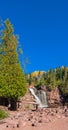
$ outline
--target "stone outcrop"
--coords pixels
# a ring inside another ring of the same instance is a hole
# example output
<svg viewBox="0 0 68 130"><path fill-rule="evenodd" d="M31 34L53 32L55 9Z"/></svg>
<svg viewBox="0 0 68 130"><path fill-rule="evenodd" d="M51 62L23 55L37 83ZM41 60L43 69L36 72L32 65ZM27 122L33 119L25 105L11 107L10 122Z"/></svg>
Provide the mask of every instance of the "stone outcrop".
<svg viewBox="0 0 68 130"><path fill-rule="evenodd" d="M51 107L56 107L60 105L61 105L61 97L60 92L57 86L55 89L56 90L48 91L47 90L47 95L48 105Z"/></svg>

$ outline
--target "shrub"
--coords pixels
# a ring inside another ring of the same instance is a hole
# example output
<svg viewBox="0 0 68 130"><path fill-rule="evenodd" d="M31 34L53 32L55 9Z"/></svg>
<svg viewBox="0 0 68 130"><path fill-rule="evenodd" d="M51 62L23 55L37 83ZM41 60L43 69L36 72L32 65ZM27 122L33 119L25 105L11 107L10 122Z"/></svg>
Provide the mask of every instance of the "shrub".
<svg viewBox="0 0 68 130"><path fill-rule="evenodd" d="M0 119L3 119L8 117L8 112L7 114L4 110L0 110Z"/></svg>

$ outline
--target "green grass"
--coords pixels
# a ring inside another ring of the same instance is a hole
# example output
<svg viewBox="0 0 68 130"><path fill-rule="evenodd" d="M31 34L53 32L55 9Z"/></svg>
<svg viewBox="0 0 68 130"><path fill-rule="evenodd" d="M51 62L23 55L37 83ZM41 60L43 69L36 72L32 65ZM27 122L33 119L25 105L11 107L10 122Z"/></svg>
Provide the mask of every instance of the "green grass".
<svg viewBox="0 0 68 130"><path fill-rule="evenodd" d="M25 108L29 109L31 107L28 105L26 105Z"/></svg>
<svg viewBox="0 0 68 130"><path fill-rule="evenodd" d="M3 119L8 117L8 112L7 114L4 110L0 110L0 119Z"/></svg>

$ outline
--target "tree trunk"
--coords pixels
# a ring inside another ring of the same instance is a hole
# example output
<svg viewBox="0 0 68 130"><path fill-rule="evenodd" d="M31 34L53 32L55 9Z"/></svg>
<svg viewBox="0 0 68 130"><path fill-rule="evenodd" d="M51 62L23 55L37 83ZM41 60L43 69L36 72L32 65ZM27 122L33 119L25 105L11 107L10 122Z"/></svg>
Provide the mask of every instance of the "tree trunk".
<svg viewBox="0 0 68 130"><path fill-rule="evenodd" d="M8 101L9 102L8 109L11 110L17 110L17 100L13 98L9 98Z"/></svg>

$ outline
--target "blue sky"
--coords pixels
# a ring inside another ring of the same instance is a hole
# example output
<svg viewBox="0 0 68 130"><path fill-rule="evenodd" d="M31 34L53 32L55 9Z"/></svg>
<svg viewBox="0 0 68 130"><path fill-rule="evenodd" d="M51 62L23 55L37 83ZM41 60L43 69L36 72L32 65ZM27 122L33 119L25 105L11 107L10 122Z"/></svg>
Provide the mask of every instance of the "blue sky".
<svg viewBox="0 0 68 130"><path fill-rule="evenodd" d="M27 73L30 72L32 72L36 70L48 70L51 68L59 67L60 66L65 65L63 66L68 66L68 1L66 0L0 0L0 17L4 20L8 18L9 18L13 25L14 25L15 33L16 34L18 34L20 38L19 40L22 48L23 48L24 52L24 57L28 58L29 59L29 63L30 64L26 65L26 69L25 69ZM22 57L19 59L22 60Z"/></svg>

